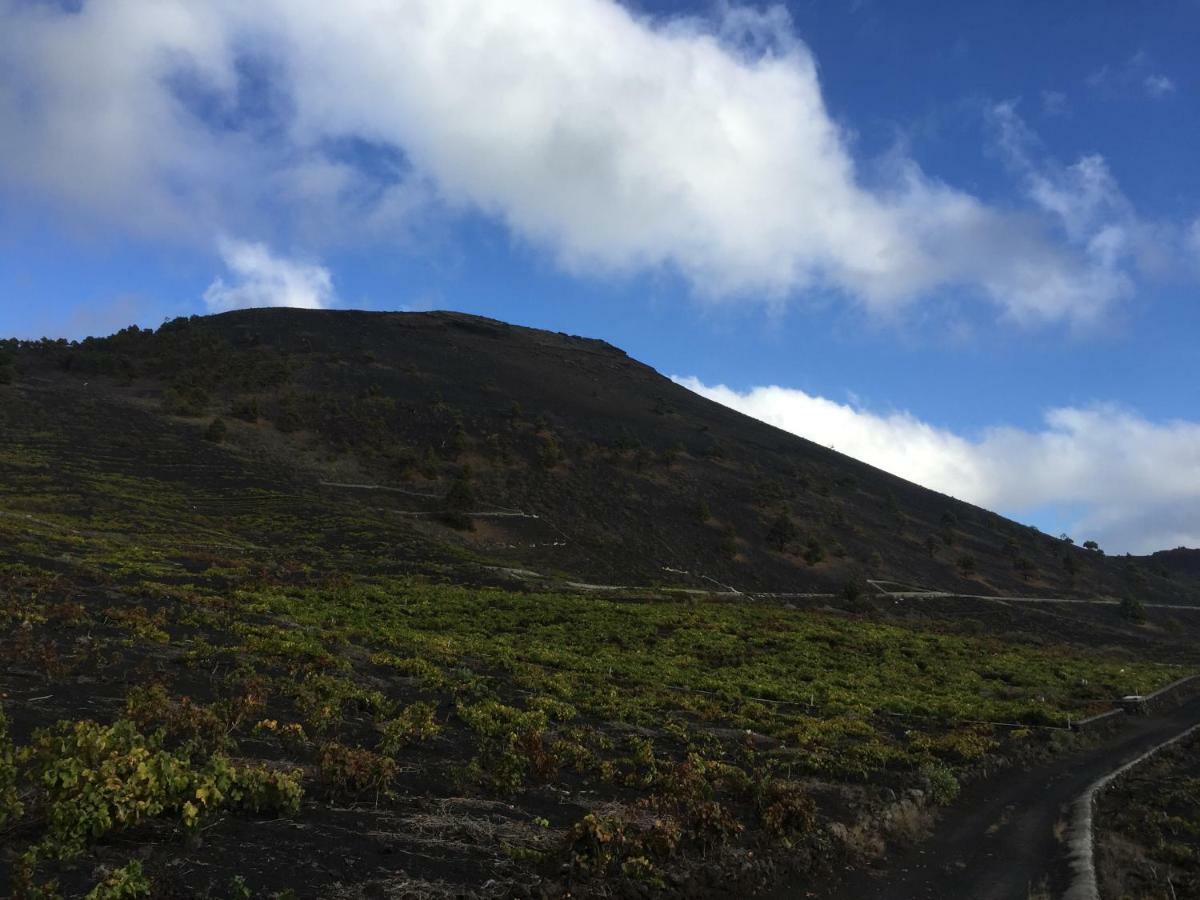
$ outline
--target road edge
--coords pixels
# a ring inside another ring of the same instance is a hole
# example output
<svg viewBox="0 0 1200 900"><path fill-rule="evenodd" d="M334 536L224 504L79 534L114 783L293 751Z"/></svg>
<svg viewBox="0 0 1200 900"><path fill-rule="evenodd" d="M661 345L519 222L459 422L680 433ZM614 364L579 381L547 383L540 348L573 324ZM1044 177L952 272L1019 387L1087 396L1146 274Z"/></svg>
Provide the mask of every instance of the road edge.
<svg viewBox="0 0 1200 900"><path fill-rule="evenodd" d="M1200 723L1192 725L1173 737L1155 746L1096 781L1073 803L1067 838L1069 850L1069 864L1072 874L1070 884L1063 896L1063 900L1101 900L1095 864L1094 810L1096 797L1120 777L1164 749L1186 738L1200 730Z"/></svg>

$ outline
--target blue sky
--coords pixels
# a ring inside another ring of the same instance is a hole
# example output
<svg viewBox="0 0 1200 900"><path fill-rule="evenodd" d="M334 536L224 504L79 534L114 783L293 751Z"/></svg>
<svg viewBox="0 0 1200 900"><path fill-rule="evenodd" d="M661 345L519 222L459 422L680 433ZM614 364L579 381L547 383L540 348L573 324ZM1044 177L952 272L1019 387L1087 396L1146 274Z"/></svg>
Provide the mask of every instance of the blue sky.
<svg viewBox="0 0 1200 900"><path fill-rule="evenodd" d="M530 0L514 7L474 0L348 2L336 21L313 2L160 4L151 16L134 0L69 4L0 0L0 334L79 337L178 315L265 304L397 309L451 308L609 340L704 394L932 487L1120 551L1200 543L1200 404L1197 393L1200 278L1200 3L942 3L812 2L753 7L727 3Z"/></svg>

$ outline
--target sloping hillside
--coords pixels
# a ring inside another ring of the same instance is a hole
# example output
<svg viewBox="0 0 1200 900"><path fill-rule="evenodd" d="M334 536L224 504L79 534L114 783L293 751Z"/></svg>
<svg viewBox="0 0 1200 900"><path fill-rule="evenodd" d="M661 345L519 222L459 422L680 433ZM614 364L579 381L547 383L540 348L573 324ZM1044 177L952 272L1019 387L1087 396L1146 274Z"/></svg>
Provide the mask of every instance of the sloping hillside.
<svg viewBox="0 0 1200 900"><path fill-rule="evenodd" d="M450 314L393 315L270 310L183 321L88 342L5 343L0 361L0 896L353 898L786 896L831 889L847 866L887 866L895 848L919 839L961 788L1040 759L1067 766L1082 740L1072 724L1195 670L1198 617L1195 607L1000 602L960 596L876 597L846 589L865 576L969 592L1134 592L1145 600L1189 598L1189 575L1161 560L1109 560L932 493L709 403L602 343Z"/></svg>
<svg viewBox="0 0 1200 900"><path fill-rule="evenodd" d="M286 490L365 519L363 528L388 534L393 556L422 564L441 556L601 583L802 593L838 590L849 580L869 578L962 593L1137 596L1169 603L1195 597L1195 572L1139 559L1110 559L899 479L696 396L606 343L453 313L379 313L266 309L172 321L154 332L131 329L102 340L10 345L16 382L2 394L11 436L19 435L27 404L64 419L94 418L78 439L90 442L133 440L125 454L135 468L149 449L169 468L171 453L203 455L226 484L259 484L269 469L273 490ZM215 418L225 427L219 443L201 440ZM255 503L248 492L237 503Z"/></svg>

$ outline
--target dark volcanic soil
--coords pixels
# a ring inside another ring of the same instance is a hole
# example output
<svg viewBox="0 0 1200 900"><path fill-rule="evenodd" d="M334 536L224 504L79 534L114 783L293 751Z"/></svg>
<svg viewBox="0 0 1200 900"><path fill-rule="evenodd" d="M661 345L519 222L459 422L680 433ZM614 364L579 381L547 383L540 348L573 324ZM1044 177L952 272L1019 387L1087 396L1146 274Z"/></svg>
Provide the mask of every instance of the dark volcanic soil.
<svg viewBox="0 0 1200 900"><path fill-rule="evenodd" d="M836 889L825 895L832 900L915 900L921 898L944 900L1024 900L1042 890L1052 897L1061 896L1068 884L1067 848L1061 839L1070 805L1097 779L1200 722L1200 696L1173 709L1153 716L1129 716L1119 731L1086 749L1024 771L1006 772L968 787L937 824L932 837L905 852L888 856L886 871L855 871Z"/></svg>

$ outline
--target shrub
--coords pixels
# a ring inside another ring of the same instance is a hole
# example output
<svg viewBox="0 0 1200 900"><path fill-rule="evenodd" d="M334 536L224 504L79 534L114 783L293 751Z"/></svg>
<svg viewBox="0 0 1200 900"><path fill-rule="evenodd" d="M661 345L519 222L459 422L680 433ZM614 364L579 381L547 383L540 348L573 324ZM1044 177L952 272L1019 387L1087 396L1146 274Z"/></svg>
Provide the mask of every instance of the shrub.
<svg viewBox="0 0 1200 900"><path fill-rule="evenodd" d="M230 727L214 708L194 703L188 696L172 700L163 686L157 684L145 687L135 687L130 690L126 702L126 716L144 731L161 727L171 743L186 745L189 751L209 754L231 748Z"/></svg>
<svg viewBox="0 0 1200 900"><path fill-rule="evenodd" d="M185 754L164 751L161 732L146 737L131 720L123 719L108 727L89 720L66 722L35 733L32 743L18 756L39 793L46 830L36 849L58 858L74 857L92 841L156 818L175 818L186 830L194 829L206 818L223 808L295 812L301 792L297 774L276 773L269 777L258 770L236 770L225 756L215 755L195 763Z"/></svg>
<svg viewBox="0 0 1200 900"><path fill-rule="evenodd" d="M163 410L169 414L178 416L195 418L203 416L208 405L209 398L206 392L200 387L184 387L168 388L163 394L162 403Z"/></svg>
<svg viewBox="0 0 1200 900"><path fill-rule="evenodd" d="M236 808L256 813L295 814L299 809L304 792L301 783L302 772L298 769L285 771L264 766L242 768L238 770L232 796Z"/></svg>
<svg viewBox="0 0 1200 900"><path fill-rule="evenodd" d="M340 725L346 710L361 710L376 715L391 713L391 704L383 694L377 691L368 691L348 679L316 673L309 673L303 681L291 687L296 709L312 733L328 732Z"/></svg>
<svg viewBox="0 0 1200 900"><path fill-rule="evenodd" d="M135 898L149 897L152 893L152 884L144 873L140 862L135 860L123 867L112 871L85 896L84 900L135 900Z"/></svg>
<svg viewBox="0 0 1200 900"><path fill-rule="evenodd" d="M0 830L8 823L16 819L22 814L23 808L17 793L17 774L13 744L9 736L7 721L2 707L0 707Z"/></svg>
<svg viewBox="0 0 1200 900"><path fill-rule="evenodd" d="M256 423L262 413L259 401L257 397L249 396L237 398L231 406L231 415L236 418L251 423Z"/></svg>
<svg viewBox="0 0 1200 900"><path fill-rule="evenodd" d="M203 436L206 441L217 443L223 442L227 434L227 427L223 419L215 417L206 429Z"/></svg>
<svg viewBox="0 0 1200 900"><path fill-rule="evenodd" d="M430 703L418 702L407 707L395 718L385 724L380 750L387 755L395 755L409 745L429 740L440 734L442 728L435 719L435 707Z"/></svg>
<svg viewBox="0 0 1200 900"><path fill-rule="evenodd" d="M777 518L773 521L766 535L766 543L773 549L779 552L784 552L797 538L799 534L796 525L786 512L781 512Z"/></svg>
<svg viewBox="0 0 1200 900"><path fill-rule="evenodd" d="M442 520L452 527L459 530L471 530L474 525L468 513L475 503L474 492L471 485L469 470L464 469L452 482L442 502L443 508Z"/></svg>
<svg viewBox="0 0 1200 900"><path fill-rule="evenodd" d="M287 394L279 398L273 422L276 428L281 433L287 434L303 429L305 422L300 399L293 394Z"/></svg>
<svg viewBox="0 0 1200 900"><path fill-rule="evenodd" d="M319 757L319 764L322 780L338 791L352 794L370 791L377 794L386 792L397 771L397 766L394 760L363 748L348 747L337 742L329 742L322 747Z"/></svg>
<svg viewBox="0 0 1200 900"><path fill-rule="evenodd" d="M976 562L974 556L968 553L965 553L960 555L957 561L958 568L961 574L968 577L974 574L976 570Z"/></svg>
<svg viewBox="0 0 1200 900"><path fill-rule="evenodd" d="M565 458L558 440L552 435L543 433L539 438L539 442L537 450L537 458L540 465L547 470L555 468Z"/></svg>
<svg viewBox="0 0 1200 900"><path fill-rule="evenodd" d="M298 723L281 724L275 719L262 719L253 727L253 735L260 737L272 737L277 740L281 749L286 753L297 755L308 750L311 745L303 726Z"/></svg>
<svg viewBox="0 0 1200 900"><path fill-rule="evenodd" d="M726 525L722 530L718 546L718 550L721 557L727 560L733 560L737 555L738 549L736 532L731 525Z"/></svg>
<svg viewBox="0 0 1200 900"><path fill-rule="evenodd" d="M944 806L953 802L958 796L960 789L959 782L950 769L944 766L931 763L921 767L921 774L927 785L930 797L936 804Z"/></svg>
<svg viewBox="0 0 1200 900"><path fill-rule="evenodd" d="M130 720L121 720L108 727L86 720L77 722L61 722L54 728L38 732L30 746L23 749L19 757L42 792L47 824L41 848L58 858L68 858L81 852L89 841L163 815L179 816L186 825L195 825L200 809L191 800L199 800L202 806L222 796L229 782L228 773L206 773L211 777L200 779L187 760L161 749L161 736L145 737Z"/></svg>
<svg viewBox="0 0 1200 900"><path fill-rule="evenodd" d="M844 583L841 590L842 598L851 606L857 608L868 592L868 586L864 578L861 575L855 574L849 577Z"/></svg>
<svg viewBox="0 0 1200 900"><path fill-rule="evenodd" d="M1120 601L1119 610L1122 617L1131 622L1136 623L1143 623L1146 619L1145 607L1139 599L1127 596Z"/></svg>
<svg viewBox="0 0 1200 900"><path fill-rule="evenodd" d="M785 841L808 834L816 828L817 810L814 801L797 785L789 782L773 781L767 788L760 802L763 829L774 839Z"/></svg>
<svg viewBox="0 0 1200 900"><path fill-rule="evenodd" d="M473 765L492 788L500 793L513 794L522 787L529 771L532 767L539 775L546 776L556 767L556 761L546 748L544 734L547 723L546 713L541 710L524 711L492 701L458 707L458 715L475 733L478 741L479 755Z"/></svg>

